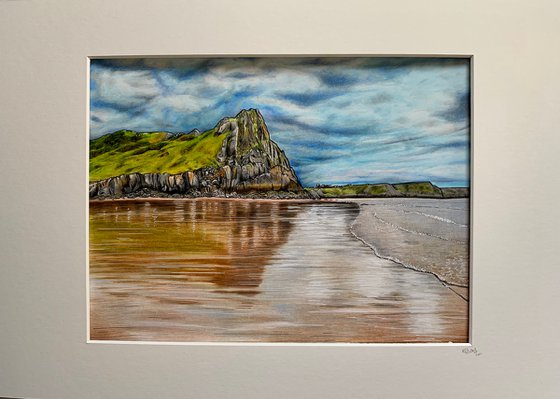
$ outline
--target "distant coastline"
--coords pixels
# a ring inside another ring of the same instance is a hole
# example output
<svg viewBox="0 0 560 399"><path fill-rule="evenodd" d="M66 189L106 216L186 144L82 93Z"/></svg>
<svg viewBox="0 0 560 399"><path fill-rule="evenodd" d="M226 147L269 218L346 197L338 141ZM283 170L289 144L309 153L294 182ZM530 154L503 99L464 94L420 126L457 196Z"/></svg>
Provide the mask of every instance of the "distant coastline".
<svg viewBox="0 0 560 399"><path fill-rule="evenodd" d="M305 189L315 198L401 198L405 197L412 198L469 198L470 191L468 187L439 187L428 181L423 181L419 182L408 182L392 184L387 183L371 184L324 185L319 185L312 189Z"/></svg>
<svg viewBox="0 0 560 399"><path fill-rule="evenodd" d="M408 182L393 184L386 183L376 184L321 185L312 188L308 187L297 191L278 190L239 192L234 191L228 192L222 190L202 190L193 188L182 192L177 191L165 192L151 188L138 186L133 189L125 185L118 190L108 190L103 194L97 193L89 198L93 200L130 199L171 199L192 198L209 199L213 198L232 199L296 200L306 200L366 198L426 198L437 199L468 198L471 190L467 187L439 187L429 182ZM110 178L121 181L131 180L122 177ZM136 181L142 181L141 177Z"/></svg>

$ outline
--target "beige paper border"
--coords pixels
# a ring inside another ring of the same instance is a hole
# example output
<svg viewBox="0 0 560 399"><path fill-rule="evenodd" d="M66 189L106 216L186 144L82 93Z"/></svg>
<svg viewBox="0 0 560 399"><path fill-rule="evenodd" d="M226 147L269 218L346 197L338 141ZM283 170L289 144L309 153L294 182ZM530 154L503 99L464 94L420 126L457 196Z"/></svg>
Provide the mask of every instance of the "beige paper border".
<svg viewBox="0 0 560 399"><path fill-rule="evenodd" d="M0 0L0 104L2 191L0 198L0 360L0 396L40 398L367 398L392 398L555 397L560 390L557 369L559 317L557 317L559 269L557 265L558 179L559 78L560 60L557 50L559 4L552 1L525 2L385 1L232 1L126 0L81 2L66 0ZM92 345L86 343L86 235L84 180L87 169L87 139L84 134L87 56L108 54L220 55L237 54L400 54L473 54L475 74L471 87L474 97L472 180L473 206L472 347L436 346L258 346Z"/></svg>

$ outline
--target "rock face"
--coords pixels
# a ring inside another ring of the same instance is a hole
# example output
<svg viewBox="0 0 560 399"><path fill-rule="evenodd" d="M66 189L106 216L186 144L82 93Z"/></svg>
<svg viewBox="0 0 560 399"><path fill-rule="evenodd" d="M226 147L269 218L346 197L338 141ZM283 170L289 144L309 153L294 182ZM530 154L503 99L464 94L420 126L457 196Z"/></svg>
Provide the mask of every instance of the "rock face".
<svg viewBox="0 0 560 399"><path fill-rule="evenodd" d="M91 183L89 189L89 197L115 197L130 196L135 193L153 195L158 193L175 194L190 196L213 196L240 195L270 192L290 192L296 196L307 196L304 191L287 157L277 144L270 139L270 134L261 113L256 109L243 110L235 117L222 119L215 127L215 135L225 135L221 148L217 156L218 167L207 167L178 174L156 173L135 173L122 175Z"/></svg>

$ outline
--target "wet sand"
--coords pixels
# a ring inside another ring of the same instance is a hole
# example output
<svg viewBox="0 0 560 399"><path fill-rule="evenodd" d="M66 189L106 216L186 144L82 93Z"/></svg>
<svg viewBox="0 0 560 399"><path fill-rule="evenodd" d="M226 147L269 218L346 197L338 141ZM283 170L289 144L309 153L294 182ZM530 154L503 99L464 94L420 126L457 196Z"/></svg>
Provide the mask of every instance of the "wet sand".
<svg viewBox="0 0 560 399"><path fill-rule="evenodd" d="M97 201L90 204L90 337L95 340L198 342L294 342L371 343L420 342L466 342L468 338L468 303L444 285L433 275L408 269L393 261L376 256L372 248L356 238L350 228L354 229L369 217L355 204L315 202L181 199L171 200Z"/></svg>
<svg viewBox="0 0 560 399"><path fill-rule="evenodd" d="M376 255L395 262L407 268L430 273L468 298L469 272L469 214L468 199L346 199L340 201L354 203L360 205L360 213L351 226L351 230L357 238L372 248Z"/></svg>

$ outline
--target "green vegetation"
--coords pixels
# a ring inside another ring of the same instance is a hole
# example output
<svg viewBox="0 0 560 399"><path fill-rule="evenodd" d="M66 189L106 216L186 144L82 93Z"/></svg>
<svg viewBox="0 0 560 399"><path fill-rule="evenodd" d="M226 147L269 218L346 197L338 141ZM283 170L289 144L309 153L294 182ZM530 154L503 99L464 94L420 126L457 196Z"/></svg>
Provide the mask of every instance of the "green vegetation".
<svg viewBox="0 0 560 399"><path fill-rule="evenodd" d="M440 188L435 186L429 182L417 182L413 183L394 184L393 187L405 196L413 195L415 196L419 195L426 196L442 197L442 193Z"/></svg>
<svg viewBox="0 0 560 399"><path fill-rule="evenodd" d="M440 188L434 185L430 182L408 182L410 183L389 184L385 183L379 184L353 184L337 186L329 185L319 185L313 188L305 188L313 198L341 198L364 197L400 197L433 198L468 198L469 194L469 189L465 187L444 188Z"/></svg>
<svg viewBox="0 0 560 399"><path fill-rule="evenodd" d="M227 132L216 135L215 130L211 129L199 135L189 134L182 134L174 135L164 132L139 133L128 130L123 130L103 136L90 142L89 178L91 182L129 173L167 173L174 174L209 166L217 166L216 158Z"/></svg>
<svg viewBox="0 0 560 399"><path fill-rule="evenodd" d="M469 193L470 191L468 187L444 187L446 188L441 188L442 192L444 198L465 198L469 197Z"/></svg>
<svg viewBox="0 0 560 399"><path fill-rule="evenodd" d="M345 197L357 197L362 196L366 197L371 196L382 196L386 195L387 191L387 185L383 184L359 184L355 185L333 186L326 187L322 187L321 190L326 198Z"/></svg>

